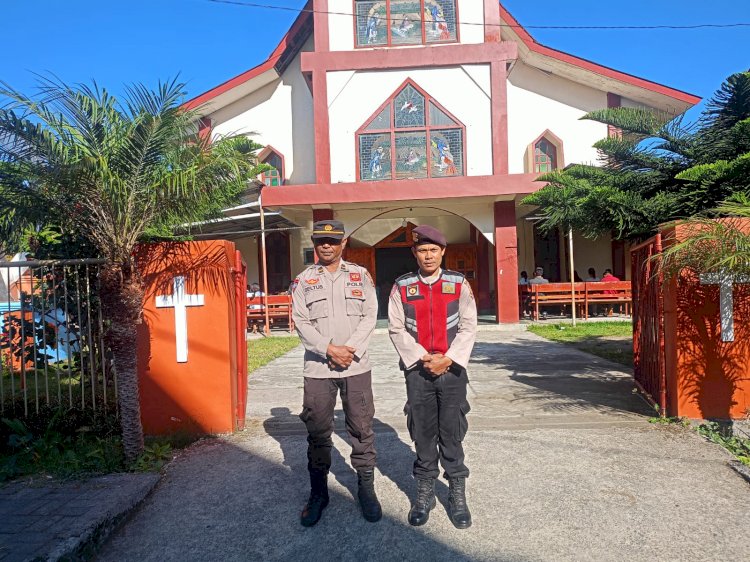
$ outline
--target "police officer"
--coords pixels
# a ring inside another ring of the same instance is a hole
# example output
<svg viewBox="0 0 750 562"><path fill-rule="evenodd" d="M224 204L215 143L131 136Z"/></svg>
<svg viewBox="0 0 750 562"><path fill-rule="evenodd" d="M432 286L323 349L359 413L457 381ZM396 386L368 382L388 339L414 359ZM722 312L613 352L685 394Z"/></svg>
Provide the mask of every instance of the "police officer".
<svg viewBox="0 0 750 562"><path fill-rule="evenodd" d="M423 225L413 229L413 252L420 270L399 277L394 284L389 301L389 335L400 357L405 376L407 395L406 413L408 428L416 450L413 474L417 481L417 497L408 514L409 523L415 526L424 525L428 520L430 510L436 505L434 482L439 473L438 458L450 485L449 517L456 528L465 529L471 525L471 515L465 498L465 482L470 472L465 464L462 442L468 428L466 416L470 409L466 396L468 378L466 369L475 340L477 319L476 305L470 285L461 273L440 269L447 242L444 235L434 227Z"/></svg>
<svg viewBox="0 0 750 562"><path fill-rule="evenodd" d="M369 521L378 521L383 514L374 489L374 471L376 456L372 423L374 412L368 344L376 323L378 307L374 284L366 268L342 260L342 253L347 243L343 223L333 220L314 222L312 240L319 261L302 272L292 283L293 319L304 348L304 386L303 409L300 415L308 430L308 468L311 486L310 496L301 514L301 525L311 526L317 523L329 501L327 477L331 462L332 435L334 428L334 410L337 394L341 394L347 429L352 447L351 462L358 475L358 497L364 518Z"/></svg>

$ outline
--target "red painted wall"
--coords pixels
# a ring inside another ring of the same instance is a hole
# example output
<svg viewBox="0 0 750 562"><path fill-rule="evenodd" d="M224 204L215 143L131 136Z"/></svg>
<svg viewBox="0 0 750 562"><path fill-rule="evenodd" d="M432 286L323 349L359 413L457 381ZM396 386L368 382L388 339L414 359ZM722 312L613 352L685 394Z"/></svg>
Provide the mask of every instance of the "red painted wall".
<svg viewBox="0 0 750 562"><path fill-rule="evenodd" d="M140 246L137 258L145 286L143 322L139 329L138 352L138 367L141 401L141 415L146 434L169 434L182 431L193 433L220 433L233 431L243 425L246 382L246 349L238 331L244 336L244 283L237 278L237 255L233 243L226 241L208 241L152 244ZM187 307L188 361L184 363L177 363L174 308L156 308L156 296L173 294L173 280L175 276L186 276L185 293L204 295L204 306ZM238 322L238 312L243 320Z"/></svg>
<svg viewBox="0 0 750 562"><path fill-rule="evenodd" d="M750 407L750 284L735 284L733 292L734 326L734 342L722 341L720 314L720 288L716 285L701 285L697 276L685 274L667 285L664 300L667 392L667 409L670 415L699 419L738 419L747 417ZM688 233L684 224L664 231L663 236L682 241ZM750 221L746 221L746 227L750 232Z"/></svg>

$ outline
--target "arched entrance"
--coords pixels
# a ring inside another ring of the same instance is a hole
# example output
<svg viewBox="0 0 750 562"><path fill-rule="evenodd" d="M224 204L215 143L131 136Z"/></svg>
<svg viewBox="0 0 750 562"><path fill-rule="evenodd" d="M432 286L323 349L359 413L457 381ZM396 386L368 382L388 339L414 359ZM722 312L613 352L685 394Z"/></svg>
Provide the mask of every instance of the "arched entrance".
<svg viewBox="0 0 750 562"><path fill-rule="evenodd" d="M396 278L416 269L416 263L411 251L412 231L417 225L411 222L407 222L371 246L365 247L348 246L346 250L345 259L366 267L373 277L379 297L379 317L387 316L387 297ZM470 225L470 237L472 241L468 243L448 244L442 267L463 273L469 281L475 294L479 294L480 265L478 258L478 245L475 229Z"/></svg>

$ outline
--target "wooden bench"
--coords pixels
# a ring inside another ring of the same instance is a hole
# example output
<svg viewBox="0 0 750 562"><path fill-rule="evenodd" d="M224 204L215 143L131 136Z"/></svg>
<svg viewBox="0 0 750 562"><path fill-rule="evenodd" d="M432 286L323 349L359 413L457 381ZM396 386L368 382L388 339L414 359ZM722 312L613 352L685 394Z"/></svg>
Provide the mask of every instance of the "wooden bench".
<svg viewBox="0 0 750 562"><path fill-rule="evenodd" d="M632 304L632 287L630 281L621 281L617 282L594 282L586 283L587 287L585 296L586 306L586 318L588 318L588 312L589 304L615 304L624 305L625 315L630 315L630 311Z"/></svg>
<svg viewBox="0 0 750 562"><path fill-rule="evenodd" d="M535 320L539 319L540 313L540 307L553 305L560 306L570 305L572 291L570 283L549 283L547 284L532 284L523 286L526 299L532 307L532 316ZM586 283L580 282L574 284L575 292L575 298L578 311L580 311L584 305L585 287Z"/></svg>
<svg viewBox="0 0 750 562"><path fill-rule="evenodd" d="M625 313L629 315L632 302L632 293L630 281L605 283L599 282L576 282L573 287L577 309L581 318L589 319L589 305L600 304L622 304L625 308ZM538 321L540 314L540 307L555 305L556 306L565 306L571 304L572 287L570 283L550 283L546 284L519 285L519 300L523 310L524 304L532 306L532 318Z"/></svg>
<svg viewBox="0 0 750 562"><path fill-rule="evenodd" d="M292 302L291 295L283 294L285 295L253 296L247 298L247 321L248 329L257 328L256 326L265 324L265 317L264 300L267 299L269 323L272 325L277 321L286 321L290 334L294 329L294 323L292 317Z"/></svg>

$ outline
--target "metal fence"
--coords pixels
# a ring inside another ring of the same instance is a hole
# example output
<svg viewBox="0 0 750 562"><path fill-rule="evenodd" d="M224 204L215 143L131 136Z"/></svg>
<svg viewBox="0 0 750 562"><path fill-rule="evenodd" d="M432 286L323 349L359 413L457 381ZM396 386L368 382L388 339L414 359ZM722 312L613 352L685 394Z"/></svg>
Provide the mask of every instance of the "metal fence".
<svg viewBox="0 0 750 562"><path fill-rule="evenodd" d="M100 272L105 260L90 259L0 262L0 415L26 416L46 406L89 409L99 413L116 408L116 382L103 340L103 322L100 301Z"/></svg>
<svg viewBox="0 0 750 562"><path fill-rule="evenodd" d="M658 407L661 415L666 415L666 364L665 351L663 274L653 258L662 252L662 238L660 233L645 242L631 249L634 344L634 375L636 384L654 406Z"/></svg>

